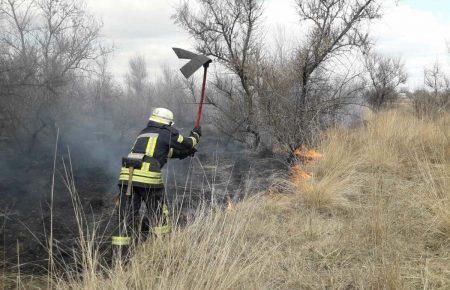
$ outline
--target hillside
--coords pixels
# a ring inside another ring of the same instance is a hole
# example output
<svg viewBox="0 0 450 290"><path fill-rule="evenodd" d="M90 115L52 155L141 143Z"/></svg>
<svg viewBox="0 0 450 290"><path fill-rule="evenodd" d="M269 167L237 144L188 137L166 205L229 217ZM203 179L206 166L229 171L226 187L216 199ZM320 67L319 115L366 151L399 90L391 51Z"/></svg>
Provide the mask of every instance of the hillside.
<svg viewBox="0 0 450 290"><path fill-rule="evenodd" d="M238 288L329 289L354 289L359 288L384 289L419 288L448 289L450 282L450 115L433 120L419 119L405 111L391 111L372 116L360 126L351 129L339 128L328 131L316 151L322 154L319 159L299 164L289 177L276 179L271 189L225 209L199 210L193 223L168 237L151 241L140 248L129 265L104 272L87 267L82 279L74 278L70 281L57 280L57 288L76 289L234 289Z"/></svg>

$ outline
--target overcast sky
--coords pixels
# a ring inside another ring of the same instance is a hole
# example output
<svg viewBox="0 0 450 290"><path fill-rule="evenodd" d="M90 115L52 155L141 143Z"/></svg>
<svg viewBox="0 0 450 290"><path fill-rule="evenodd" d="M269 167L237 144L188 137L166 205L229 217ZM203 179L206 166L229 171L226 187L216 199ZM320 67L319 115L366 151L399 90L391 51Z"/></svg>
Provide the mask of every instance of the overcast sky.
<svg viewBox="0 0 450 290"><path fill-rule="evenodd" d="M111 68L116 78L121 79L126 72L129 58L134 55L144 55L148 64L148 69L151 77L157 77L163 65L176 68L182 65L176 58L170 47L177 47L188 48L192 47L191 39L185 32L174 24L170 18L179 0L87 0L90 10L102 20L104 24L103 35L114 43L115 51L111 58ZM371 30L378 51L384 53L395 56L399 56L404 60L409 76L408 85L413 88L420 86L423 82L423 70L425 66L430 66L438 60L447 70L450 66L450 55L446 44L450 42L450 0L399 0L398 5L389 5L384 9L385 14L383 18L372 25ZM300 31L293 0L265 0L265 17L264 24L269 34L284 26L288 37L295 38Z"/></svg>

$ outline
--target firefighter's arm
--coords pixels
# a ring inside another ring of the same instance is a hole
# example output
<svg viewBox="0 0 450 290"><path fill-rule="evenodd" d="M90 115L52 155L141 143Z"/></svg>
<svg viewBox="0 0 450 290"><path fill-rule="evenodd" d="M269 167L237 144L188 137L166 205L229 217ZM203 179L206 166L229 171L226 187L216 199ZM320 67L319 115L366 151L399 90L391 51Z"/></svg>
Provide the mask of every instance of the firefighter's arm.
<svg viewBox="0 0 450 290"><path fill-rule="evenodd" d="M190 149L195 148L199 141L201 136L201 132L200 128L197 128L192 130L189 136L190 137L185 137L177 132L173 132L170 144L170 148L176 149L181 151Z"/></svg>
<svg viewBox="0 0 450 290"><path fill-rule="evenodd" d="M171 148L169 151L168 158L173 158L184 159L189 156L192 156L198 151L194 148L182 150Z"/></svg>

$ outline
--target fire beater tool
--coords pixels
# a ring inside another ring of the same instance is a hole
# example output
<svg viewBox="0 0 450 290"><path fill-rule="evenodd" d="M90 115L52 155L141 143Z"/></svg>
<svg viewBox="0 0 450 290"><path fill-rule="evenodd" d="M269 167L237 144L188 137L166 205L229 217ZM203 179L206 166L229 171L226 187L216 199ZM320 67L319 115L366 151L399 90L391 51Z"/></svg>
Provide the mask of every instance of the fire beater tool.
<svg viewBox="0 0 450 290"><path fill-rule="evenodd" d="M204 101L205 95L205 91L207 72L209 65L212 61L210 58L204 55L200 55L180 48L173 48L174 51L178 58L183 59L187 59L191 60L180 69L180 70L184 76L187 79L195 73L199 68L203 66L204 70L202 87L200 100L194 127L199 129L200 125L200 121L202 116L202 109Z"/></svg>

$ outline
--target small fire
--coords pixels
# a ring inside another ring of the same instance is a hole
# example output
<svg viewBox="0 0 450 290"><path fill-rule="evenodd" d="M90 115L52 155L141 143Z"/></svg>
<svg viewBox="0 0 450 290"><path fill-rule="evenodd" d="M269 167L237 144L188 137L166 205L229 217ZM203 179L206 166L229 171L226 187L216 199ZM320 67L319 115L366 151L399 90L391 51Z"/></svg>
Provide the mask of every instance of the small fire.
<svg viewBox="0 0 450 290"><path fill-rule="evenodd" d="M295 182L296 181L300 181L307 180L311 179L312 176L311 173L307 172L308 171L303 170L299 164L297 164L293 166L291 170L292 172L292 176Z"/></svg>
<svg viewBox="0 0 450 290"><path fill-rule="evenodd" d="M322 154L321 154L316 151L312 149L308 149L306 146L302 145L302 146L294 151L295 155L300 158L300 162L293 166L291 170L292 180L295 183L301 183L305 181L310 180L312 177L312 173L304 170L301 166L301 164L307 164L316 161L322 157Z"/></svg>
<svg viewBox="0 0 450 290"><path fill-rule="evenodd" d="M323 155L319 153L312 149L308 149L306 146L302 145L301 147L296 149L294 152L295 155L300 158L304 160L301 161L308 161L306 162L313 161L320 159L322 156Z"/></svg>

